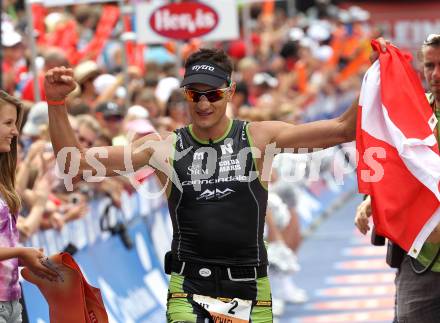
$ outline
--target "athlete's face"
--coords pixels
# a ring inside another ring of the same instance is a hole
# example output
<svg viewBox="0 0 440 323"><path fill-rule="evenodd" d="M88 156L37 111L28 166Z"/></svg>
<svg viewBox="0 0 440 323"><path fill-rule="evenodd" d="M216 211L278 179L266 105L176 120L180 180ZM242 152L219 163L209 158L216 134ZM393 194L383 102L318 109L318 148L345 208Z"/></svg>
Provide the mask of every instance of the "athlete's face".
<svg viewBox="0 0 440 323"><path fill-rule="evenodd" d="M190 85L184 89L187 100L188 101L190 114L193 124L204 129L209 129L220 123L226 116L226 110L227 104L230 100L235 90L235 83L231 84L229 87L225 84L218 88L214 88L208 85L195 83Z"/></svg>
<svg viewBox="0 0 440 323"><path fill-rule="evenodd" d="M433 94L437 103L440 101L440 40L438 46L425 46L422 51L423 65L424 75L428 85L429 89Z"/></svg>

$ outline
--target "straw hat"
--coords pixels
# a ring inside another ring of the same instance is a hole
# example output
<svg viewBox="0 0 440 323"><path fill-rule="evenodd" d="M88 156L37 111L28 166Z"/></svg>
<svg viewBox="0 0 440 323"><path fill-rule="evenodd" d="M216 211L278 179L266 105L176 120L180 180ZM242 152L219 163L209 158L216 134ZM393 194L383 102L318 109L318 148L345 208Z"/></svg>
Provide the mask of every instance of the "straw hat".
<svg viewBox="0 0 440 323"><path fill-rule="evenodd" d="M89 60L79 63L74 69L74 77L76 81L80 84L84 83L85 81L89 79L97 76L101 73L99 67L96 62L92 61L93 60Z"/></svg>

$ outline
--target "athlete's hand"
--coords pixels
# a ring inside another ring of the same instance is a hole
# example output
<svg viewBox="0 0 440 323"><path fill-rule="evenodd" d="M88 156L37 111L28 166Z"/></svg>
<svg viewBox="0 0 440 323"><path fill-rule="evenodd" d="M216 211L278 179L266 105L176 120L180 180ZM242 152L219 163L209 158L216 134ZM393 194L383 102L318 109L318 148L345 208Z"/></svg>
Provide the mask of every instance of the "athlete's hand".
<svg viewBox="0 0 440 323"><path fill-rule="evenodd" d="M63 66L64 67L56 67L49 70L45 75L44 85L47 101L60 101L65 99L67 95L71 92L76 88L76 84L73 77L73 71L71 68L67 68Z"/></svg>
<svg viewBox="0 0 440 323"><path fill-rule="evenodd" d="M379 44L381 52L386 52L386 46L391 44L391 42L381 37L380 37L375 40L379 43ZM379 53L374 50L373 50L369 58L371 63L373 63L378 59L379 55Z"/></svg>
<svg viewBox="0 0 440 323"><path fill-rule="evenodd" d="M369 219L371 216L371 199L369 195L357 208L356 214L354 222L356 226L361 233L365 235L370 229L369 223Z"/></svg>
<svg viewBox="0 0 440 323"><path fill-rule="evenodd" d="M46 266L44 264L46 258L41 247L40 249L34 248L23 248L20 252L18 257L21 265L22 265L28 268L36 275L42 278L47 279L51 281L56 281L59 275L57 272Z"/></svg>

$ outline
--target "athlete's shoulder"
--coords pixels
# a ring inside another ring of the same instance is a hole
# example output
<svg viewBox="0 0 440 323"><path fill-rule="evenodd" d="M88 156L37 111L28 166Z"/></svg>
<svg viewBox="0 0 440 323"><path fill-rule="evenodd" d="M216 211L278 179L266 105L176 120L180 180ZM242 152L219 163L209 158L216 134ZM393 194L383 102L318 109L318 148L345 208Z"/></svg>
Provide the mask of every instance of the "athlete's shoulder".
<svg viewBox="0 0 440 323"><path fill-rule="evenodd" d="M246 124L246 130L248 137L250 137L251 141L254 145L258 147L267 145L269 142L268 130L270 127L270 125L266 124L270 121L251 121Z"/></svg>
<svg viewBox="0 0 440 323"><path fill-rule="evenodd" d="M249 130L252 134L261 132L265 133L270 132L276 132L280 130L280 128L284 127L287 123L280 121L267 120L265 121L255 121L249 122L247 126Z"/></svg>

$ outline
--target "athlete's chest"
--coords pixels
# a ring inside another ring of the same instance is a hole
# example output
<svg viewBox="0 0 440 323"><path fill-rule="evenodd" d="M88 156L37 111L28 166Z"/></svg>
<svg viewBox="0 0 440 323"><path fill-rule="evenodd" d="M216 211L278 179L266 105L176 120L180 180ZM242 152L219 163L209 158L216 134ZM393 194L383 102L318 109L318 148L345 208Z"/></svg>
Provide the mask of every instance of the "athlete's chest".
<svg viewBox="0 0 440 323"><path fill-rule="evenodd" d="M210 145L195 145L187 147L183 151L186 153L174 161L174 167L184 195L192 198L196 201L217 200L227 198L232 198L248 191L250 182L257 178L256 172L254 171L252 153L247 141L236 138L227 138L221 142Z"/></svg>

